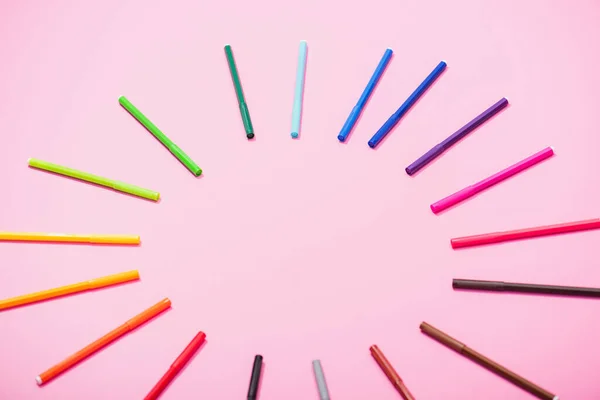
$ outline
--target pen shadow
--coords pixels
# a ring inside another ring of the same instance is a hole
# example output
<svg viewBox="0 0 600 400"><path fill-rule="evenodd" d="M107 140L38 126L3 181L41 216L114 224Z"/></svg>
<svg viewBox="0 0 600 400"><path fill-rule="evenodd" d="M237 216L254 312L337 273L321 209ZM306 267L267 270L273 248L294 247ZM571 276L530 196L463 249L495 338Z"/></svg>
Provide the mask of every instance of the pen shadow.
<svg viewBox="0 0 600 400"><path fill-rule="evenodd" d="M451 67L447 66L440 74L415 102L406 112L398 122L388 133L378 144L375 148L372 148L372 150L377 151L389 138L398 128L402 123L408 115L410 115L431 89L438 84L441 79L447 72L447 71Z"/></svg>
<svg viewBox="0 0 600 400"><path fill-rule="evenodd" d="M152 321L166 313L171 312L172 308L170 306L169 308L147 321L146 321L141 325L114 340L99 348L88 356L82 359L78 362L72 366L62 372L61 374L50 381L39 386L40 388L45 387L51 384L59 378L62 374L67 372L71 369L82 363L95 357L103 350L108 349L113 346L117 344L120 340L126 337L131 333L134 332L147 324ZM83 345L80 350L75 350L79 351L85 347ZM70 355L64 358L70 357ZM71 354L75 354L75 351L74 352ZM106 335L105 333L102 337ZM98 338L93 340L98 340Z"/></svg>
<svg viewBox="0 0 600 400"><path fill-rule="evenodd" d="M29 168L33 170L39 171L47 174L67 179L76 182L99 188L119 194L152 203L161 203L161 198L159 193L159 197L157 201L134 195L129 193L116 190L113 188L91 182L73 177L56 173L52 171L49 171L36 168L30 166Z"/></svg>
<svg viewBox="0 0 600 400"><path fill-rule="evenodd" d="M49 302L60 299L72 297L84 294L118 287L134 283L141 281L141 278L137 278L139 279L119 283L108 286L84 290L79 292L64 294L57 296L36 301L7 308L0 310L0 314L9 310L13 310L22 308L33 305ZM37 294L39 292L32 292Z"/></svg>
<svg viewBox="0 0 600 400"><path fill-rule="evenodd" d="M183 374L186 369L191 365L194 360L200 353L207 343L207 339L205 337L205 339L199 348L185 364L179 372L174 376L172 380L170 380L163 390L163 392L167 391L168 389L173 383L179 375Z"/></svg>
<svg viewBox="0 0 600 400"><path fill-rule="evenodd" d="M515 178L525 172L533 169L538 167L543 164L550 159L556 156L554 153L553 155L540 162L525 169L516 174L509 177L496 184L489 187L447 208L434 214L438 216L442 215L451 210L459 206L464 203L467 203L472 200L487 192L499 184L503 182L507 182ZM455 191L451 194L456 193Z"/></svg>
<svg viewBox="0 0 600 400"><path fill-rule="evenodd" d="M510 103L497 113L481 124L479 125L468 134L463 137L441 153L432 160L425 165L420 169L411 175L408 175L413 178L419 175L423 172L429 167L433 165L439 161L445 154L453 148L458 145L462 142L467 138L489 123L494 120L500 115L507 109L511 107ZM407 166L404 171L406 171Z"/></svg>
<svg viewBox="0 0 600 400"><path fill-rule="evenodd" d="M134 117L121 105L121 106L137 123L139 125L145 130L150 133L153 138L158 142L168 151L172 154L168 147L153 134L152 133L149 129L136 118ZM173 155L177 161L187 169L187 167L179 158L174 155ZM200 178L204 175L203 174L196 176L190 171L188 170L195 178ZM138 196L133 196L136 197Z"/></svg>
<svg viewBox="0 0 600 400"><path fill-rule="evenodd" d="M304 102L306 82L306 78L308 61L310 49L308 45L307 45L305 62L303 78L303 82L301 90L301 97L300 120L298 132L297 131L298 135L296 138L291 137L293 138L291 139L298 140L302 137L304 108Z"/></svg>
<svg viewBox="0 0 600 400"><path fill-rule="evenodd" d="M390 65L396 56L396 53L392 53L389 61L385 67L380 78L377 82L371 94L365 103L363 107L362 111L356 121L351 130L349 131L345 141L339 143L344 144L348 144L356 128L360 123L363 117L365 111L368 107L372 99L375 95Z"/></svg>

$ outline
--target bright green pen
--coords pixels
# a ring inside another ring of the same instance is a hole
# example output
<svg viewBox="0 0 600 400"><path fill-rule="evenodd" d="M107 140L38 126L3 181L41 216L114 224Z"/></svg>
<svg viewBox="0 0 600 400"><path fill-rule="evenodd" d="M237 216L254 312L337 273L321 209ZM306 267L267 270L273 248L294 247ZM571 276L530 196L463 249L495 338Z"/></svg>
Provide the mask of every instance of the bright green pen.
<svg viewBox="0 0 600 400"><path fill-rule="evenodd" d="M110 179L73 169L44 161L33 158L28 159L29 166L35 168L47 171L103 186L111 188L115 190L151 200L157 201L161 195L157 192L115 180Z"/></svg>
<svg viewBox="0 0 600 400"><path fill-rule="evenodd" d="M119 103L140 123L154 136L190 171L196 176L202 175L202 169L185 153L174 143L157 127L144 115L125 97L122 95L119 99Z"/></svg>
<svg viewBox="0 0 600 400"><path fill-rule="evenodd" d="M226 45L224 48L228 64L233 82L235 90L239 105L240 112L246 133L247 138L251 140L255 136L247 104L246 103L241 84L238 71L236 66L231 47L230 45Z"/></svg>

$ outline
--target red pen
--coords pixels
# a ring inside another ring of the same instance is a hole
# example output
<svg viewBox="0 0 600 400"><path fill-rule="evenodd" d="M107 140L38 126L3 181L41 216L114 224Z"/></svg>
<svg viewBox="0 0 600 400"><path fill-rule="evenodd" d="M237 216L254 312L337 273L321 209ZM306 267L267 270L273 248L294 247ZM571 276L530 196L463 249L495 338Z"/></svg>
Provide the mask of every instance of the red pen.
<svg viewBox="0 0 600 400"><path fill-rule="evenodd" d="M549 235L588 230L600 228L600 218L586 220L538 227L521 229L512 231L499 232L463 237L455 238L451 239L451 245L453 249L465 247L482 245L501 242Z"/></svg>
<svg viewBox="0 0 600 400"><path fill-rule="evenodd" d="M187 364L203 343L206 337L205 333L200 331L186 347L173 363L168 370L147 395L143 400L156 400L164 390L180 371Z"/></svg>

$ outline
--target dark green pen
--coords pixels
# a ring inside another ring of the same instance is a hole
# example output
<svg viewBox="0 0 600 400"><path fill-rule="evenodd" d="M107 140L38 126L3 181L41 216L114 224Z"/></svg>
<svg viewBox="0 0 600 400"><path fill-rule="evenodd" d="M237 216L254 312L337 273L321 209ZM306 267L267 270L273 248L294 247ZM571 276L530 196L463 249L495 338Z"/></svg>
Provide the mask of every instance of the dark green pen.
<svg viewBox="0 0 600 400"><path fill-rule="evenodd" d="M232 50L230 45L226 45L224 48L230 71L239 105L240 112L246 133L247 138L250 139L254 138L254 132L249 112L248 107L245 100L238 72L233 55Z"/></svg>

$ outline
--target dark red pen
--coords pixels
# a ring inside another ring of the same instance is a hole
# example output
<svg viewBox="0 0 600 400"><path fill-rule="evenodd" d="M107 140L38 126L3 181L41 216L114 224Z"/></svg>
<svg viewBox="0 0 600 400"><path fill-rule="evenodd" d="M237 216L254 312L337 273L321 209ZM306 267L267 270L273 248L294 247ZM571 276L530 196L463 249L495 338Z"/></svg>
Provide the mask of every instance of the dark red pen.
<svg viewBox="0 0 600 400"><path fill-rule="evenodd" d="M406 386L398 374L378 347L377 345L373 345L370 349L372 356L396 389L400 394L404 400L415 400L415 399Z"/></svg>
<svg viewBox="0 0 600 400"><path fill-rule="evenodd" d="M163 376L146 396L143 400L156 400L164 390L181 370L190 360L200 347L205 340L206 336L205 333L200 331L192 340L172 364L167 372Z"/></svg>

